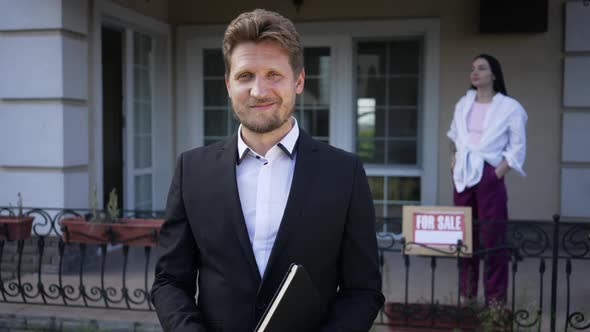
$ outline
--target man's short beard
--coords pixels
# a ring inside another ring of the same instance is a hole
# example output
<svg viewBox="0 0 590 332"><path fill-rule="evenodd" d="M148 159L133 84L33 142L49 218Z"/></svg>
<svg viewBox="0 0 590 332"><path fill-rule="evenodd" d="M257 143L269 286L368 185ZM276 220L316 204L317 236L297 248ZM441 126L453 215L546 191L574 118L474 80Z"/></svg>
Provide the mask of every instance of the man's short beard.
<svg viewBox="0 0 590 332"><path fill-rule="evenodd" d="M271 132L279 128L285 124L285 123L291 119L292 113L283 121L277 115L273 116L272 121L261 124L254 122L246 121L242 121L234 114L237 119L244 127L253 132L259 134L263 134Z"/></svg>
<svg viewBox="0 0 590 332"><path fill-rule="evenodd" d="M246 118L242 120L236 111L236 108L232 104L233 114L234 118L243 126L252 132L259 134L265 134L273 131L283 126L286 122L290 120L293 115L294 111L294 105L286 118L282 122L279 113L275 113L269 121L262 123L258 123L255 121L248 121Z"/></svg>

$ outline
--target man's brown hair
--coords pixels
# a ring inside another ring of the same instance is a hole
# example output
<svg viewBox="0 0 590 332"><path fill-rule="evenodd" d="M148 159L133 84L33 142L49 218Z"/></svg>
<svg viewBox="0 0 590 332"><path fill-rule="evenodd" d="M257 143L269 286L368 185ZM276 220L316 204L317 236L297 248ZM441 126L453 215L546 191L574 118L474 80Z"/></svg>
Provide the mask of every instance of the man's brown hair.
<svg viewBox="0 0 590 332"><path fill-rule="evenodd" d="M256 9L252 11L242 13L229 24L224 34L223 45L223 54L225 66L225 75L229 75L231 63L230 58L235 47L239 44L245 42L252 42L256 43L264 41L276 42L288 53L290 64L296 76L300 73L303 68L303 48L300 41L300 37L291 21L280 14L262 9Z"/></svg>

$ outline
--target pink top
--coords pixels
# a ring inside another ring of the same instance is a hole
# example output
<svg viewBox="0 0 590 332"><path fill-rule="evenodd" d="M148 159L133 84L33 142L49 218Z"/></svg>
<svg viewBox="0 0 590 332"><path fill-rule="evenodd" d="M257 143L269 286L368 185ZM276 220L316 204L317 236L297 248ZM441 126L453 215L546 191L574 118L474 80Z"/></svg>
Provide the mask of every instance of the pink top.
<svg viewBox="0 0 590 332"><path fill-rule="evenodd" d="M474 102L472 107L467 117L467 127L469 135L469 142L472 144L478 144L480 141L484 131L484 122L487 111L491 103L484 103Z"/></svg>

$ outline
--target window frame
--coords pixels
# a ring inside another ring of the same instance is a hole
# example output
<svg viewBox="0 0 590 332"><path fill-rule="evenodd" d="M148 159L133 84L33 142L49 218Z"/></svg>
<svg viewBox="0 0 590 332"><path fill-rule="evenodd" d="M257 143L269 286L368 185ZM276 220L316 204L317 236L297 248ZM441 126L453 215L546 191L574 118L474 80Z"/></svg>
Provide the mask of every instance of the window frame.
<svg viewBox="0 0 590 332"><path fill-rule="evenodd" d="M356 109L354 73L355 45L358 40L387 40L409 38L421 38L423 42L422 47L422 67L420 87L421 125L419 129L418 166L388 165L365 165L367 176L379 176L420 177L421 205L432 205L436 203L438 181L437 177L438 157L439 133L440 20L436 18L413 19L295 23L305 47L330 47L332 62L332 85L330 91L330 144L347 151L355 153L356 128L355 115ZM179 28L177 34L178 45L177 62L177 103L179 112L177 114L177 149L183 151L193 147L203 145L203 95L190 91L203 91L202 52L204 48L221 47L225 25L191 26Z"/></svg>

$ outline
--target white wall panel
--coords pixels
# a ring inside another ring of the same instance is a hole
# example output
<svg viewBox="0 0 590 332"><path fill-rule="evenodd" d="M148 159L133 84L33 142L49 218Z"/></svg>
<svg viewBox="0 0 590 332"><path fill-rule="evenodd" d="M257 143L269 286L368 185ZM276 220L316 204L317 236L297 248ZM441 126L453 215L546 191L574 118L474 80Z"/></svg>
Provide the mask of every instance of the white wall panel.
<svg viewBox="0 0 590 332"><path fill-rule="evenodd" d="M88 113L85 107L64 106L59 104L41 103L32 104L22 103L0 103L0 150L7 153L0 153L0 166L54 167L62 167L86 165L88 161Z"/></svg>
<svg viewBox="0 0 590 332"><path fill-rule="evenodd" d="M87 99L88 53L86 41L69 37L63 37L58 34L48 34L30 35L4 35L0 40L0 77L0 98L17 98L21 99L34 98L62 98Z"/></svg>
<svg viewBox="0 0 590 332"><path fill-rule="evenodd" d="M0 75L0 98L58 98L63 97L62 52L62 39L60 35L42 34L38 35L5 35L0 38Z"/></svg>
<svg viewBox="0 0 590 332"><path fill-rule="evenodd" d="M566 57L564 64L563 102L563 106L568 107L590 107L590 56L577 56L573 57Z"/></svg>
<svg viewBox="0 0 590 332"><path fill-rule="evenodd" d="M0 0L0 30L10 31L27 30L52 29L63 29L83 34L87 34L87 22L88 16L87 5L87 0Z"/></svg>
<svg viewBox="0 0 590 332"><path fill-rule="evenodd" d="M565 112L563 120L562 141L562 162L590 162L590 148L588 148L588 144L590 141L590 112Z"/></svg>
<svg viewBox="0 0 590 332"><path fill-rule="evenodd" d="M0 30L19 30L42 29L49 29L60 28L62 25L62 0L0 0Z"/></svg>
<svg viewBox="0 0 590 332"><path fill-rule="evenodd" d="M88 4L88 0L63 0L62 7L62 27L66 30L77 32L83 34L87 34L87 23L89 14L87 8Z"/></svg>
<svg viewBox="0 0 590 332"><path fill-rule="evenodd" d="M586 5L581 1L568 1L566 4L565 40L565 52L576 51L590 51L590 23L590 6Z"/></svg>
<svg viewBox="0 0 590 332"><path fill-rule="evenodd" d="M582 217L586 218L590 217L590 168L562 168L561 179L561 215L568 217Z"/></svg>
<svg viewBox="0 0 590 332"><path fill-rule="evenodd" d="M89 65L88 58L88 49L87 42L84 40L76 39L68 37L64 37L62 41L63 43L62 56L63 66L62 64L63 72L63 92L62 96L65 98L81 99L83 100L87 99L88 91L88 69Z"/></svg>
<svg viewBox="0 0 590 332"><path fill-rule="evenodd" d="M63 176L64 193L63 202L63 207L74 208L89 208L89 195L90 191L89 180L89 176L87 171L81 171L79 172L66 172Z"/></svg>
<svg viewBox="0 0 590 332"><path fill-rule="evenodd" d="M65 173L59 170L28 170L4 169L0 168L0 199L0 206L5 206L9 204L15 206L18 198L16 193L21 192L23 199L23 205L28 206L40 207L73 208L81 208L88 207L89 186L88 185L88 173L85 171L69 173Z"/></svg>

